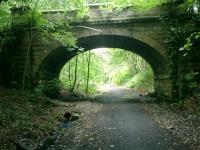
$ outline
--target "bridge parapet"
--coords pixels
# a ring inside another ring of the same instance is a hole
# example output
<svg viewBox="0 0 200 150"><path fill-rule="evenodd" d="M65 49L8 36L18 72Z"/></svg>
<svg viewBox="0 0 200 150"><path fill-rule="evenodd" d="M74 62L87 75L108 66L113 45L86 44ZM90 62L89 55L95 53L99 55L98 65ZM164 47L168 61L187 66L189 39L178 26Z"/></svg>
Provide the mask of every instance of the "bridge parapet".
<svg viewBox="0 0 200 150"><path fill-rule="evenodd" d="M117 22L135 19L139 20L141 17L144 21L144 19L151 18L158 18L162 15L166 14L166 10L163 8L157 7L146 11L135 9L134 8L129 6L126 8L119 10L117 8L115 9L105 9L101 8L101 5L90 5L87 13L84 18L81 19L79 18L72 21L77 22L95 22L104 21L104 22L108 20L111 21L119 21ZM66 12L63 10L54 10L52 11L44 11L43 13L48 20L52 22L63 21L68 21L73 19L77 14L77 10Z"/></svg>

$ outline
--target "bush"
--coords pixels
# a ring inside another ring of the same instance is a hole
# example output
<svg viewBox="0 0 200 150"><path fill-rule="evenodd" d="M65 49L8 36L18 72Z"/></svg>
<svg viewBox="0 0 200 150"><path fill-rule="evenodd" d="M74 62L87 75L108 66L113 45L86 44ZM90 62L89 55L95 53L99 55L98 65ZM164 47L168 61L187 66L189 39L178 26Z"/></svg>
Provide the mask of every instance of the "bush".
<svg viewBox="0 0 200 150"><path fill-rule="evenodd" d="M39 84L35 89L35 91L36 93L43 94L52 99L57 98L59 97L59 93L61 85L59 80L57 79L53 79L55 80L51 80L44 83Z"/></svg>
<svg viewBox="0 0 200 150"><path fill-rule="evenodd" d="M154 91L154 87L153 72L151 68L150 68L148 69L147 69L135 75L130 81L126 83L126 87L127 86L131 88L133 88L141 92L152 92Z"/></svg>
<svg viewBox="0 0 200 150"><path fill-rule="evenodd" d="M130 72L128 67L124 67L122 68L119 70L118 70L114 73L112 81L116 84L118 85L122 85L129 81L131 78L131 72Z"/></svg>

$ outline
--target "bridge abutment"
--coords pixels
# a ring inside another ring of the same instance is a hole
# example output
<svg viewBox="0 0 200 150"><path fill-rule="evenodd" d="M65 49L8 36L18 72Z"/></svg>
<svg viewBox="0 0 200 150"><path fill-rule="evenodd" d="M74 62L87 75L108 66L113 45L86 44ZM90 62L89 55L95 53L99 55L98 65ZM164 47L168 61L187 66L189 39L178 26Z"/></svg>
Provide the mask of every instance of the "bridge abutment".
<svg viewBox="0 0 200 150"><path fill-rule="evenodd" d="M169 100L172 96L172 82L170 78L169 79L169 75L158 75L160 76L155 76L154 79L154 86L156 95L160 98L165 100Z"/></svg>

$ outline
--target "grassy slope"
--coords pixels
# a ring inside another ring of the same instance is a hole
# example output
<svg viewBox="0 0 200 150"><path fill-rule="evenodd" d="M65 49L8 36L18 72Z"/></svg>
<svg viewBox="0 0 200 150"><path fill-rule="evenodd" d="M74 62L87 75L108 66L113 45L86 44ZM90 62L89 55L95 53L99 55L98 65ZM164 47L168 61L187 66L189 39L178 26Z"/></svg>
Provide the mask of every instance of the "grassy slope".
<svg viewBox="0 0 200 150"><path fill-rule="evenodd" d="M127 86L135 89L142 93L145 92L153 92L154 86L153 88L154 83L152 82L154 82L153 77L153 73L151 69L149 69L151 68L147 69L135 75L130 81L126 83Z"/></svg>

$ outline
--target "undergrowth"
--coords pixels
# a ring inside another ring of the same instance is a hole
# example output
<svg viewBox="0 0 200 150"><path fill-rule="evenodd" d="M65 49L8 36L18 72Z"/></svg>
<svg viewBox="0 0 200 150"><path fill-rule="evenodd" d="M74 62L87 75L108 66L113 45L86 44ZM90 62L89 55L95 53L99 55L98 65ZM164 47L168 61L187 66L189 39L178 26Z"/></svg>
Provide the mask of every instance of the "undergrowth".
<svg viewBox="0 0 200 150"><path fill-rule="evenodd" d="M36 96L33 94L24 91L24 92L16 90L9 90L4 88L0 90L0 145L0 149L5 150L10 150L15 149L15 140L21 137L30 138L37 141L41 140L47 137L49 132L56 127L57 121L57 117L61 115L59 111L55 111L55 109L58 109L57 105L53 104L50 99L44 96Z"/></svg>
<svg viewBox="0 0 200 150"><path fill-rule="evenodd" d="M154 85L153 81L154 82L153 76L154 76L152 71L150 67L149 69L147 69L137 74L128 82L126 84L128 87L133 88L142 93L145 92L153 92L154 88L153 85Z"/></svg>

